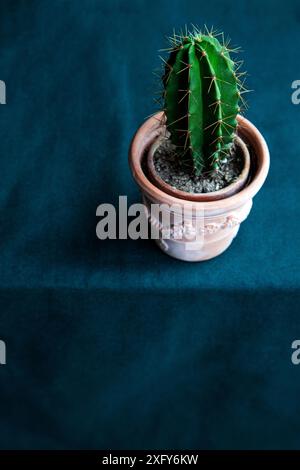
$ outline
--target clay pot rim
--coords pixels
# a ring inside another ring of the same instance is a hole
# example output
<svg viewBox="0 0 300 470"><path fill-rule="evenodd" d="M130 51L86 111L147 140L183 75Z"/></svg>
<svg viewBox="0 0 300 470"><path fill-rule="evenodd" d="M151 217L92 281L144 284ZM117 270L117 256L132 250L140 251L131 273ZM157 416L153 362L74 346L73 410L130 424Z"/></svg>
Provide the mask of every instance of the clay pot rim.
<svg viewBox="0 0 300 470"><path fill-rule="evenodd" d="M220 190L207 193L191 193L177 189L164 181L158 174L155 169L153 157L156 151L164 137L160 136L154 140L150 147L147 157L147 164L150 180L158 188L170 195L188 201L202 202L219 200L231 196L241 190L247 182L250 170L250 162L251 164L250 155L248 149L241 137L237 135L235 139L243 154L244 160L243 169L235 181Z"/></svg>
<svg viewBox="0 0 300 470"><path fill-rule="evenodd" d="M238 116L238 128L239 134L249 142L253 149L257 159L257 167L256 172L249 184L240 191L232 196L214 201L196 202L198 201L188 201L171 196L158 188L147 178L142 168L142 160L145 151L160 134L159 126L163 117L163 112L160 112L145 121L139 128L133 138L131 144L129 151L129 163L134 179L142 190L153 200L159 200L164 203L171 205L176 204L187 204L190 202L195 208L200 210L225 211L230 210L234 207L239 207L246 201L250 199L259 191L263 184L268 173L270 162L269 151L265 140L256 127L248 120L239 114Z"/></svg>

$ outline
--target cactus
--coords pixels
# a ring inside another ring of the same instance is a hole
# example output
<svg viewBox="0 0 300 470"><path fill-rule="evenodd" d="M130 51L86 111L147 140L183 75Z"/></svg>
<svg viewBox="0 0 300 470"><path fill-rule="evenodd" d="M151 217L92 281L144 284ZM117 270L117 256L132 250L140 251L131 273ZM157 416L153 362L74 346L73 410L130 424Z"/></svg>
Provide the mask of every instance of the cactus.
<svg viewBox="0 0 300 470"><path fill-rule="evenodd" d="M176 35L171 39L170 55L167 61L164 60L164 73L162 81L164 89L163 96L167 128L170 133L172 143L176 145L178 153L183 163L192 163L195 174L199 175L205 171L217 170L228 154L233 144L237 128L237 115L240 111L240 101L245 90L244 85L240 78L244 74L238 72L240 65L231 59L230 53L238 50L229 48L229 43L220 42L212 31L207 31L205 35L195 28L192 32Z"/></svg>

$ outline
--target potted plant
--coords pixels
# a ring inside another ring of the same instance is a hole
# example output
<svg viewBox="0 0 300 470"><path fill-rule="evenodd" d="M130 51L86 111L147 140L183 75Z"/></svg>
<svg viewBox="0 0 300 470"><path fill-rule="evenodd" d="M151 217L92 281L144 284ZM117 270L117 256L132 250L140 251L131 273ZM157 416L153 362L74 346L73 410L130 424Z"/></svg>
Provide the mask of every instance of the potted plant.
<svg viewBox="0 0 300 470"><path fill-rule="evenodd" d="M253 197L263 185L269 169L269 153L265 140L255 126L241 115L241 108L244 103L243 94L248 91L244 88L243 74L239 69L241 64L232 60L231 54L237 50L230 48L223 35L219 36L208 30L204 34L195 27L192 32L176 35L172 38L168 58L164 62L164 69L162 77L163 90L162 95L163 109L148 119L138 130L133 138L129 153L129 163L135 180L142 191L143 199L151 224L158 227L159 235L156 241L166 253L176 258L188 261L200 261L215 257L228 248L238 231L241 222L246 219L251 209ZM162 217L153 217L150 210L153 203L163 206L162 213L169 212L171 216L167 225ZM179 223L175 212L181 209L183 216Z"/></svg>

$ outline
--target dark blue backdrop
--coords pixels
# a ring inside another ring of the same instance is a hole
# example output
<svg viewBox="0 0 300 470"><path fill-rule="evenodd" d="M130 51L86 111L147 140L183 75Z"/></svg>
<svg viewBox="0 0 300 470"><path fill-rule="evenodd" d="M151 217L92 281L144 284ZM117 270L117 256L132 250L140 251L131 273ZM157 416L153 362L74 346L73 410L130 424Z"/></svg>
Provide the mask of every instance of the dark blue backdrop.
<svg viewBox="0 0 300 470"><path fill-rule="evenodd" d="M0 366L0 448L202 448L207 449L248 448L300 448L300 368L291 364L291 342L300 336L299 313L299 234L300 106L291 104L291 82L300 78L299 59L300 4L295 0L210 1L174 0L51 0L0 0L0 78L7 84L7 104L0 107L0 310L0 336L7 344L7 366ZM116 202L119 194L127 194L133 203L140 199L127 166L127 151L131 136L144 117L152 112L152 71L159 63L156 50L165 47L164 36L188 22L220 27L244 50L243 57L250 75L248 86L254 89L247 116L259 127L269 143L272 161L268 180L254 202L253 210L230 249L220 257L202 264L185 264L163 255L150 241L98 241L95 234L96 208L101 202Z"/></svg>

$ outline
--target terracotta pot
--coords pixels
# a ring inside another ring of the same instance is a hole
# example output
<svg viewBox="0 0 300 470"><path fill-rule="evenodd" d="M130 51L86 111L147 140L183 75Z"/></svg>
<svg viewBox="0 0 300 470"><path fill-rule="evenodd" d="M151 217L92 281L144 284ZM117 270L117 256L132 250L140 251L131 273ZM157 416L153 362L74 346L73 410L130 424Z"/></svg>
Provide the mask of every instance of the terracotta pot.
<svg viewBox="0 0 300 470"><path fill-rule="evenodd" d="M161 143L164 137L157 138L151 146L148 153L147 160L148 173L150 181L161 190L175 197L190 201L212 201L226 198L240 191L244 187L247 182L250 170L250 155L246 145L241 138L237 136L236 139L236 145L243 157L244 163L242 171L238 178L233 183L222 189L217 191L206 193L190 193L179 190L165 182L156 172L154 164L154 155Z"/></svg>
<svg viewBox="0 0 300 470"><path fill-rule="evenodd" d="M241 116L238 116L238 134L249 147L251 160L249 182L245 187L235 194L225 198L212 201L195 201L183 199L169 194L152 183L147 175L145 160L150 147L162 132L163 113L158 113L146 121L137 131L132 141L129 153L129 163L134 178L141 190L146 212L157 237L156 242L164 252L175 258L186 261L201 261L213 258L226 250L238 232L241 222L247 218L252 206L252 199L262 186L268 173L269 167L269 153L267 145L263 137L253 124ZM152 208L158 204L162 207L160 216L153 215Z"/></svg>

